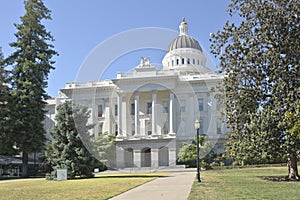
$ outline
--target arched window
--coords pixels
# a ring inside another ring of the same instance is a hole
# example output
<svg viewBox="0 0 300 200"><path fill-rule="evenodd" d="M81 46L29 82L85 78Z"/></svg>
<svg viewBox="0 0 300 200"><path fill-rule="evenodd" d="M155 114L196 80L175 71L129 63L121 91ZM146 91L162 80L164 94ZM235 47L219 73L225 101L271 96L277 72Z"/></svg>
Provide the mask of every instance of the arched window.
<svg viewBox="0 0 300 200"><path fill-rule="evenodd" d="M179 59L176 59L176 65L179 65Z"/></svg>
<svg viewBox="0 0 300 200"><path fill-rule="evenodd" d="M187 64L190 64L190 58L187 59Z"/></svg>
<svg viewBox="0 0 300 200"><path fill-rule="evenodd" d="M182 64L184 64L184 58L182 58Z"/></svg>

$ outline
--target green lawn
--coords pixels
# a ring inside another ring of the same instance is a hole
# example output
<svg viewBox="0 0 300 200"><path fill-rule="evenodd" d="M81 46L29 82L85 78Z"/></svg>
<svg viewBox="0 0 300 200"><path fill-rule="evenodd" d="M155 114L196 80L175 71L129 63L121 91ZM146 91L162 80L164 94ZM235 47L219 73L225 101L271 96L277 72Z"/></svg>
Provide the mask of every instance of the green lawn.
<svg viewBox="0 0 300 200"><path fill-rule="evenodd" d="M11 199L15 200L16 199L28 200L37 199L49 199L53 200L58 199L105 199L109 198L156 178L162 176L167 173L150 173L148 174L106 175L100 175L90 179L80 179L64 181L48 181L44 179L24 180L18 180L10 182L4 181L0 181L0 199L4 199L6 200Z"/></svg>
<svg viewBox="0 0 300 200"><path fill-rule="evenodd" d="M209 200L236 199L265 199L279 199L300 200L300 182L273 182L264 179L270 177L284 177L287 173L287 167L267 167L263 168L253 168L235 169L213 170L205 171L201 172L201 178L202 182L200 183L195 182L190 193L189 200L196 200L205 199Z"/></svg>

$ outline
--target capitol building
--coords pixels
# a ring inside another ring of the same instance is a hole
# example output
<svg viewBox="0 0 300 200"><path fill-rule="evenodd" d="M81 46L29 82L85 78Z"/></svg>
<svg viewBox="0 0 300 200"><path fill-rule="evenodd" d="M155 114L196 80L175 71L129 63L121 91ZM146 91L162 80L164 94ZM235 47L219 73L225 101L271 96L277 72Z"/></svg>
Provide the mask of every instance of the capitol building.
<svg viewBox="0 0 300 200"><path fill-rule="evenodd" d="M222 76L206 67L207 59L203 50L198 41L188 34L188 25L184 18L179 26L179 33L166 48L166 53L162 61L162 68L158 69L147 57L142 57L139 65L129 72L117 73L115 78L110 80L99 80L84 82L78 82L66 83L66 87L59 91L59 98L47 100L45 128L50 130L55 123L54 119L56 111L55 107L66 101L71 100L78 104L86 106L91 112L89 122L95 125L90 134L95 138L105 132L116 135L116 168L134 168L149 167L153 168L164 167L175 167L178 154L182 142L188 142L195 138L196 132L194 126L195 120L199 120L201 125L199 130L200 134L206 134L211 143L216 154L222 153L228 130L222 120L219 102L214 98L215 94L212 89L222 81Z"/></svg>

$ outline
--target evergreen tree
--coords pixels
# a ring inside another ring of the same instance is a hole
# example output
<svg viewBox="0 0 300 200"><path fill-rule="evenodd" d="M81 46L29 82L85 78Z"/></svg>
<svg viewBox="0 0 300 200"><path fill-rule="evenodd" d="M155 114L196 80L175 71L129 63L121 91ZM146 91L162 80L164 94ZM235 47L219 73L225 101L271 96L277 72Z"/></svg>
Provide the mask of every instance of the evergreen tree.
<svg viewBox="0 0 300 200"><path fill-rule="evenodd" d="M10 131L9 120L10 93L10 89L8 85L9 83L9 72L5 69L4 58L1 48L0 49L0 154L10 154L14 153L12 151L13 141L9 132Z"/></svg>
<svg viewBox="0 0 300 200"><path fill-rule="evenodd" d="M115 138L116 138L114 134L111 134L107 132L105 132L94 139L93 142L94 147L95 151L96 158L103 164L107 167L114 168L116 165L115 161L116 159L116 153Z"/></svg>
<svg viewBox="0 0 300 200"><path fill-rule="evenodd" d="M223 29L212 35L211 52L220 59L221 72L224 74L223 87L221 87L223 94L220 99L225 106L224 113L228 124L232 131L228 138L227 149L229 155L242 161L251 158L272 160L287 157L289 169L288 178L293 179L299 179L297 165L292 163L297 163L297 159L300 140L291 136L289 129L292 125L285 120L286 113L295 113L296 106L300 99L300 15L300 0L232 0L228 10L230 16L237 16L241 22L237 24L227 21Z"/></svg>
<svg viewBox="0 0 300 200"><path fill-rule="evenodd" d="M56 170L60 168L67 168L68 172L68 177L72 179L76 176L81 176L88 177L92 176L92 171L95 166L99 163L91 154L84 145L84 142L81 140L90 140L90 138L88 130L92 128L93 126L87 124L89 116L89 113L86 107L81 106L72 104L72 102L65 102L57 107L57 115L55 116L56 124L54 128L50 133L53 139L52 144L52 155L50 151L49 160L51 166L54 170L52 175L56 177Z"/></svg>
<svg viewBox="0 0 300 200"><path fill-rule="evenodd" d="M48 75L51 69L54 69L52 57L57 54L53 49L53 45L49 44L53 39L50 33L45 28L41 20L51 20L50 11L45 6L42 0L25 0L24 2L26 13L21 19L21 24L15 24L17 29L16 38L16 42L9 44L16 50L7 58L6 62L12 66L12 113L11 119L14 124L12 131L17 149L22 152L22 176L24 177L28 176L28 153L41 151L44 147L45 141L45 132L43 126L45 99L47 96L45 90L47 83Z"/></svg>

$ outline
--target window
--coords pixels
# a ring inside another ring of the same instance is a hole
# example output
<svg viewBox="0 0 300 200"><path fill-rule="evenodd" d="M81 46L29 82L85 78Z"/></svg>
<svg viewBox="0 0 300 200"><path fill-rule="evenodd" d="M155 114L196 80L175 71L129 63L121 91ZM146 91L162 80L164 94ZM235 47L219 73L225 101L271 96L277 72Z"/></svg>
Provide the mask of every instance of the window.
<svg viewBox="0 0 300 200"><path fill-rule="evenodd" d="M172 60L172 66L174 66L174 60Z"/></svg>
<svg viewBox="0 0 300 200"><path fill-rule="evenodd" d="M115 134L117 137L118 133L118 126L119 125L115 124Z"/></svg>
<svg viewBox="0 0 300 200"><path fill-rule="evenodd" d="M220 111L220 102L218 101L216 101L216 110L219 111Z"/></svg>
<svg viewBox="0 0 300 200"><path fill-rule="evenodd" d="M193 63L195 66L195 59L193 59Z"/></svg>
<svg viewBox="0 0 300 200"><path fill-rule="evenodd" d="M200 61L198 59L198 65L200 65Z"/></svg>
<svg viewBox="0 0 300 200"><path fill-rule="evenodd" d="M167 133L168 135L168 127L169 123L167 120L164 124L162 131L162 133L166 135Z"/></svg>
<svg viewBox="0 0 300 200"><path fill-rule="evenodd" d="M186 63L184 62L184 58L182 58L182 64Z"/></svg>
<svg viewBox="0 0 300 200"><path fill-rule="evenodd" d="M181 105L183 106L180 106L180 112L186 112L186 110L185 105Z"/></svg>
<svg viewBox="0 0 300 200"><path fill-rule="evenodd" d="M222 129L222 125L221 120L217 120L217 134L221 134L222 132L221 127Z"/></svg>
<svg viewBox="0 0 300 200"><path fill-rule="evenodd" d="M198 99L198 109L199 111L203 111L204 109L203 103L203 99Z"/></svg>
<svg viewBox="0 0 300 200"><path fill-rule="evenodd" d="M98 105L98 117L103 117L103 105Z"/></svg>
<svg viewBox="0 0 300 200"><path fill-rule="evenodd" d="M168 101L163 101L163 113L169 113Z"/></svg>
<svg viewBox="0 0 300 200"><path fill-rule="evenodd" d="M149 121L146 122L146 128L145 126L146 130L146 134L149 135L153 134L152 133L152 128L151 130L152 126L151 128L152 123Z"/></svg>
<svg viewBox="0 0 300 200"><path fill-rule="evenodd" d="M187 59L187 64L190 64L190 58Z"/></svg>
<svg viewBox="0 0 300 200"><path fill-rule="evenodd" d="M132 135L135 135L135 124L132 124L131 127L132 131L131 129Z"/></svg>
<svg viewBox="0 0 300 200"><path fill-rule="evenodd" d="M135 104L133 102L131 105L131 115L135 115Z"/></svg>
<svg viewBox="0 0 300 200"><path fill-rule="evenodd" d="M199 134L204 134L204 126L203 119L200 119L200 125Z"/></svg>
<svg viewBox="0 0 300 200"><path fill-rule="evenodd" d="M119 105L115 104L114 113L115 117L116 116L118 115L118 106Z"/></svg>
<svg viewBox="0 0 300 200"><path fill-rule="evenodd" d="M179 59L176 59L176 65L179 65Z"/></svg>
<svg viewBox="0 0 300 200"><path fill-rule="evenodd" d="M103 123L100 123L98 129L98 135L101 135L103 132Z"/></svg>
<svg viewBox="0 0 300 200"><path fill-rule="evenodd" d="M152 114L152 102L147 102L147 114Z"/></svg>

